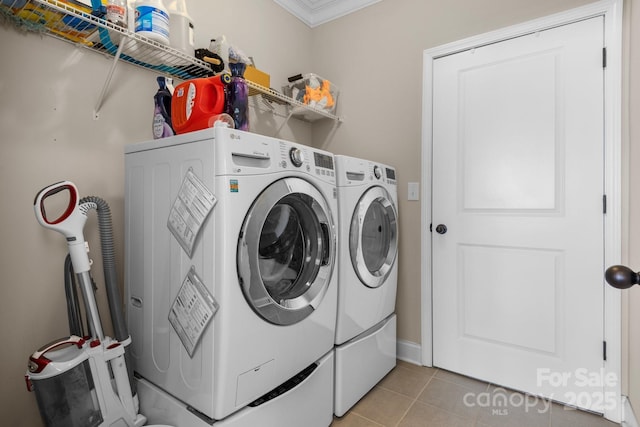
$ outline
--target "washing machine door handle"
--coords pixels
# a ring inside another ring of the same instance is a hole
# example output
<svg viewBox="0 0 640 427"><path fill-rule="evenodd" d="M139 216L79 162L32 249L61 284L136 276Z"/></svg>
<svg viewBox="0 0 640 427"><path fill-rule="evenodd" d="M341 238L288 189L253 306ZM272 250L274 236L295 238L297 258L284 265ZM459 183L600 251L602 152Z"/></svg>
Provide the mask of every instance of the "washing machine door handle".
<svg viewBox="0 0 640 427"><path fill-rule="evenodd" d="M320 226L322 233L323 239L323 243L322 247L323 251L321 265L326 266L330 264L332 259L331 256L331 239L329 227L326 223L321 223Z"/></svg>

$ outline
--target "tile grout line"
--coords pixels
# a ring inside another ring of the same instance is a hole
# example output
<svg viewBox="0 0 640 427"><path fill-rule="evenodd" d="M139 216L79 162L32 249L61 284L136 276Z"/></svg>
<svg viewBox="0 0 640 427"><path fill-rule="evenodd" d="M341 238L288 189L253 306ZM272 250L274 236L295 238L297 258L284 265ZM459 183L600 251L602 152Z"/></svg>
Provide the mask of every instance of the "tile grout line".
<svg viewBox="0 0 640 427"><path fill-rule="evenodd" d="M426 377L426 382L416 393L406 394L381 385L376 384L374 387L402 398L409 402L407 409L402 412L397 422L390 424L380 422L363 415L355 411L351 410L354 415L380 427L399 427L407 418L408 414L417 403L445 412L461 420L471 421L470 426L481 427L490 427L494 425L492 420L482 418L479 413L474 413L471 418L431 403L425 402L419 399L428 387L433 384L434 378L441 382L450 384L464 389L473 390L469 385L455 381L454 377L448 378L437 377L440 372L451 372L438 368L434 368L433 373ZM489 382L471 378L483 384L485 391L492 391L494 388L521 395L525 398L533 397L542 399L550 404L547 412L547 422L539 425L549 427L555 426L553 414L556 412L555 404L557 403L559 407L567 406L544 397L530 394L500 386ZM578 408L574 410L581 412Z"/></svg>
<svg viewBox="0 0 640 427"><path fill-rule="evenodd" d="M368 421L381 427L388 427L384 425L363 415L353 412L353 414Z"/></svg>
<svg viewBox="0 0 640 427"><path fill-rule="evenodd" d="M473 392L473 388L465 384L460 383L455 381L451 379L441 378L436 378L440 381L460 387ZM465 376L461 374L451 371L444 370L446 372L451 373L485 384L484 392L489 392L491 388L491 383L485 381L470 377ZM475 413L473 417L474 418L470 418L473 422L475 427L480 421L479 417L480 417L479 413ZM438 408L445 411L458 417L467 419L466 417L462 417L461 415L451 411L442 408ZM438 368L436 372L443 371L442 369Z"/></svg>
<svg viewBox="0 0 640 427"><path fill-rule="evenodd" d="M425 390L431 381L434 378L442 382L471 391L473 391L473 388L467 385L454 380L440 377L437 377L438 372L446 372L455 374L481 383L485 385L484 391L490 391L492 383L474 378L465 376L457 373L439 368L436 368L436 371L432 377L422 390L421 393ZM438 409L454 416L458 418L473 421L473 426L477 426L478 423L481 423L479 413L475 413L472 418L467 418L467 417L457 413L430 403L420 402L421 403Z"/></svg>
<svg viewBox="0 0 640 427"><path fill-rule="evenodd" d="M412 401L410 405L409 404L409 409L411 408L417 399L418 398L412 398L406 395L390 389L384 387L382 386L376 385L368 392L370 392L376 387L385 391L407 399ZM404 417L408 411L405 411L400 419L400 421L393 426L387 426L376 421L368 418L362 414L355 411L352 409L348 412L352 412L357 415L384 427L394 427L398 425L398 424Z"/></svg>
<svg viewBox="0 0 640 427"><path fill-rule="evenodd" d="M430 376L428 380L425 384L420 390L417 394L415 398L413 398L411 403L404 413L402 415L399 420L395 425L394 427L398 427L403 420L404 420L406 416L417 401L418 397L421 395L431 382L439 370L440 369L436 368L436 371Z"/></svg>

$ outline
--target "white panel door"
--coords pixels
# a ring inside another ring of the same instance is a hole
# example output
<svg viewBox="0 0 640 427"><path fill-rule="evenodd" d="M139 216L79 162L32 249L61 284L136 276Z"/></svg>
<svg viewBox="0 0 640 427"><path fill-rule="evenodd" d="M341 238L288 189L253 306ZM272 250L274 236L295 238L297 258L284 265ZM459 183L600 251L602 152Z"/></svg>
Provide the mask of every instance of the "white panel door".
<svg viewBox="0 0 640 427"><path fill-rule="evenodd" d="M601 412L606 404L600 375L603 364L603 162L603 17L598 17L454 54L434 60L432 249L434 365L500 385Z"/></svg>

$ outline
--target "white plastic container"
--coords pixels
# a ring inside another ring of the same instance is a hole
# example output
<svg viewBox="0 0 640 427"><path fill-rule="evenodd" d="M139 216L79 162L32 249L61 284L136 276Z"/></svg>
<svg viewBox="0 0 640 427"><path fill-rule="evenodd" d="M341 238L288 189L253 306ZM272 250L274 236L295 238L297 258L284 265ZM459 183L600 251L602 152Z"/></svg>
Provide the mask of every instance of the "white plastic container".
<svg viewBox="0 0 640 427"><path fill-rule="evenodd" d="M136 10L135 11L136 4L136 0L127 0L127 9L126 13L127 23L127 29L130 31L135 32Z"/></svg>
<svg viewBox="0 0 640 427"><path fill-rule="evenodd" d="M193 22L187 11L186 7L185 0L167 0L166 5L169 15L169 22L170 46L188 55L193 56L195 51L194 44L194 27Z"/></svg>
<svg viewBox="0 0 640 427"><path fill-rule="evenodd" d="M127 28L127 0L108 0L106 7L106 20L124 28Z"/></svg>
<svg viewBox="0 0 640 427"><path fill-rule="evenodd" d="M136 16L135 25L135 33L163 44L169 44L170 40L169 36L170 32L169 26L170 20L168 11L162 0L137 0L135 3Z"/></svg>
<svg viewBox="0 0 640 427"><path fill-rule="evenodd" d="M310 108L331 114L335 114L339 93L338 87L330 81L319 76L313 73L306 73L295 77L290 78L290 83L288 86L283 86L283 93L306 106L297 106L293 108L292 113L297 117L310 122L323 118L323 117L308 109ZM291 79L298 77L293 82Z"/></svg>

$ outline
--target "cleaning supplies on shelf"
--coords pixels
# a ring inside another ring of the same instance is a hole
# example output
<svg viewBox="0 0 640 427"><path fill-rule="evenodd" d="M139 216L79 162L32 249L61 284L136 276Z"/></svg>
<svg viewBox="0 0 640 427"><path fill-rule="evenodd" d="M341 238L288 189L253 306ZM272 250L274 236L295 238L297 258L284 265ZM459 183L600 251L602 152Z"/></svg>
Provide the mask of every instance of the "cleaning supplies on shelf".
<svg viewBox="0 0 640 427"><path fill-rule="evenodd" d="M211 70L214 74L218 74L225 70L225 65L221 57L207 49L203 48L199 48L195 50L195 57L209 64L210 64Z"/></svg>
<svg viewBox="0 0 640 427"><path fill-rule="evenodd" d="M169 15L169 32L170 46L188 55L193 56L195 51L194 44L194 27L193 22L187 11L186 7L185 0L166 0L166 5Z"/></svg>
<svg viewBox="0 0 640 427"><path fill-rule="evenodd" d="M127 28L127 0L108 0L106 7L106 20L111 22L123 28Z"/></svg>
<svg viewBox="0 0 640 427"><path fill-rule="evenodd" d="M288 96L312 108L332 113L335 111L339 91L337 87L328 80L312 73L300 74L288 78L290 85L283 87L283 92Z"/></svg>
<svg viewBox="0 0 640 427"><path fill-rule="evenodd" d="M249 130L248 86L243 76L246 67L245 63L238 62L229 64L231 72L231 81L227 89L227 95L225 112L233 118L235 124L235 128L246 131Z"/></svg>
<svg viewBox="0 0 640 427"><path fill-rule="evenodd" d="M235 46L231 45L227 40L225 35L222 35L210 40L209 51L219 56L225 66L224 70L231 72L229 65L231 63L242 63L247 64L251 63L251 59L241 50Z"/></svg>
<svg viewBox="0 0 640 427"><path fill-rule="evenodd" d="M169 17L168 12L162 0L137 0L135 4L136 17L135 24L135 32L150 39L166 45L170 44Z"/></svg>
<svg viewBox="0 0 640 427"><path fill-rule="evenodd" d="M154 97L154 113L152 130L154 139L164 138L175 134L171 124L171 109L172 97L174 89L172 83L172 79L164 77L157 77L159 88Z"/></svg>
<svg viewBox="0 0 640 427"><path fill-rule="evenodd" d="M22 8L27 4L27 0L0 0L0 5L9 7L16 10Z"/></svg>
<svg viewBox="0 0 640 427"><path fill-rule="evenodd" d="M126 26L129 31L135 31L136 17L136 11L135 6L136 0L127 0L127 8L126 12L127 26Z"/></svg>
<svg viewBox="0 0 640 427"><path fill-rule="evenodd" d="M231 82L231 77L227 72L213 77L188 80L176 86L172 99L171 114L173 128L177 134L181 134L212 127L219 121L230 123L233 128L233 118L217 117L225 112L226 88Z"/></svg>
<svg viewBox="0 0 640 427"><path fill-rule="evenodd" d="M28 30L39 31L45 29L58 37L64 38L74 42L92 46L87 39L95 32L97 27L90 22L80 19L73 13L66 14L57 9L47 6L46 2L42 3L30 2L19 0L2 0L0 4L0 15L12 16L21 27ZM77 0L59 0L70 10L97 16L101 16L102 10L93 10L91 6ZM96 0L96 4L100 7L100 2Z"/></svg>

